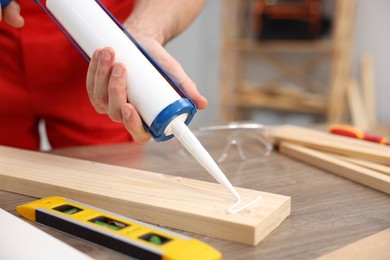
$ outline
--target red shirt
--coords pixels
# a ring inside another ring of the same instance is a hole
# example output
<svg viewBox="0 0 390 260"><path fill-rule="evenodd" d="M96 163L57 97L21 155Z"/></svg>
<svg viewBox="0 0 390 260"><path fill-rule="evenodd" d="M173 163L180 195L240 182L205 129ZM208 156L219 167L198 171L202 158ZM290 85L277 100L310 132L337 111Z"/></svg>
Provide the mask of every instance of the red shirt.
<svg viewBox="0 0 390 260"><path fill-rule="evenodd" d="M35 149L39 147L38 133L36 129L37 122L41 119L45 120L49 139L52 147L119 142L131 139L129 135L122 124L112 122L107 116L97 114L90 103L86 92L85 83L88 64L82 56L55 25L38 4L31 0L20 0L21 13L25 20L25 26L20 29L14 29L4 22L0 22L0 144ZM102 0L106 6L120 22L124 21L132 11L134 4L134 0Z"/></svg>

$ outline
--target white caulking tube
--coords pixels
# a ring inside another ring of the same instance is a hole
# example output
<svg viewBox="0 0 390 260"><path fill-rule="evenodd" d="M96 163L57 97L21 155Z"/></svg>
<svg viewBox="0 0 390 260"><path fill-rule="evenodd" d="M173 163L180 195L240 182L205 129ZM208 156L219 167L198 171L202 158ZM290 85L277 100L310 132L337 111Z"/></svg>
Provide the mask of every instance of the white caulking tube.
<svg viewBox="0 0 390 260"><path fill-rule="evenodd" d="M145 127L151 134L156 141L163 141L172 138L172 134L166 133L165 130L167 126L177 115L186 114L186 117L181 119L186 123L189 123L196 112L196 108L192 101L186 97L182 98L174 88L172 79L169 83L150 61L139 48L136 44L134 39L128 37L124 32L106 11L101 6L96 0L46 0L46 7L57 20L73 38L88 57L92 57L95 50L110 46L115 50L116 62L122 63L126 66L128 73L127 81L128 101L136 108L144 122Z"/></svg>
<svg viewBox="0 0 390 260"><path fill-rule="evenodd" d="M156 141L165 141L175 136L205 169L221 184L227 188L234 197L238 200L237 205L241 200L240 196L206 150L200 143L187 126L196 112L196 106L180 88L162 69L115 19L99 1L91 0L46 0L46 7L56 19L82 50L90 58L96 50L109 46L115 50L116 62L124 63L128 72L127 84L128 98L129 102L136 108L144 122L145 127ZM229 212L238 212L230 209ZM35 0L43 7L39 1Z"/></svg>

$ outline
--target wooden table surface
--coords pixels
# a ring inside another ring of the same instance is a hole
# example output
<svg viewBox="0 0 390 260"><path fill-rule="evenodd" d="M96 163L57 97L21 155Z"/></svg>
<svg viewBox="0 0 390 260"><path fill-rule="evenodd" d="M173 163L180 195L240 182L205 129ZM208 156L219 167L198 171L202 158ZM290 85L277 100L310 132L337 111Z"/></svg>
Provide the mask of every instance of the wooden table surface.
<svg viewBox="0 0 390 260"><path fill-rule="evenodd" d="M202 240L220 250L223 255L223 259L312 259L344 246L350 243L390 227L390 197L385 194L318 169L273 152L269 157L246 161L232 160L222 163L221 167L234 186L291 196L292 200L292 211L290 216L274 231L256 247L249 246L181 231L177 231ZM178 152L174 142L158 143L151 142L144 146L133 144L120 144L97 146L76 147L56 150L51 152L61 155L161 173L209 181L214 181L196 161L184 157ZM43 230L97 259L126 259L123 255L104 248L41 226L38 227ZM16 215L15 207L20 204L34 200L33 198L12 193L0 191L0 207Z"/></svg>

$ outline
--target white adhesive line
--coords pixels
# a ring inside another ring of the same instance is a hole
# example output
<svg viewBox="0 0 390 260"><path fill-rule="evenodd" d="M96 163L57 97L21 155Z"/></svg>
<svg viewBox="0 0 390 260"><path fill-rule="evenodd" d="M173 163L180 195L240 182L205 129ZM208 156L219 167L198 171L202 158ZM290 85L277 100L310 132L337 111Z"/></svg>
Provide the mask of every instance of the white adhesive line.
<svg viewBox="0 0 390 260"><path fill-rule="evenodd" d="M255 203L262 199L262 198L260 195L259 197L238 208L235 208L242 202L241 197L238 197L238 198L237 202L230 207L227 211L230 214L232 214L240 212L245 209L246 209Z"/></svg>

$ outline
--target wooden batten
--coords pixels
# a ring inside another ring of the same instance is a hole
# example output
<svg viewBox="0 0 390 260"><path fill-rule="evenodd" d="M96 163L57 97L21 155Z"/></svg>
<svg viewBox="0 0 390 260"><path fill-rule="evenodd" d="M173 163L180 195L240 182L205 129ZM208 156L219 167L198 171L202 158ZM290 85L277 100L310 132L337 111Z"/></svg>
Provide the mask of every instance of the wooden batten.
<svg viewBox="0 0 390 260"><path fill-rule="evenodd" d="M282 142L278 148L281 153L314 166L333 173L343 177L378 190L388 194L390 194L390 177L384 173L373 170L353 163L333 155L298 145L286 143Z"/></svg>
<svg viewBox="0 0 390 260"><path fill-rule="evenodd" d="M236 201L228 191L220 184L161 174L66 157L0 146L0 189L39 198L54 195L62 196L82 202L126 216L155 224L255 246L275 229L290 214L291 202L290 197L242 188L237 188L245 203L260 195L263 199L242 212L234 214L228 214L227 209Z"/></svg>
<svg viewBox="0 0 390 260"><path fill-rule="evenodd" d="M297 144L317 150L361 159L385 165L390 165L390 146L387 146L367 141L336 135L321 131L292 125L284 125L275 128L274 132L275 142L277 146L282 142Z"/></svg>
<svg viewBox="0 0 390 260"><path fill-rule="evenodd" d="M336 155L332 155L334 156L341 159L352 163L358 165L387 175L390 176L390 167L388 166L383 165L359 159L343 156Z"/></svg>

